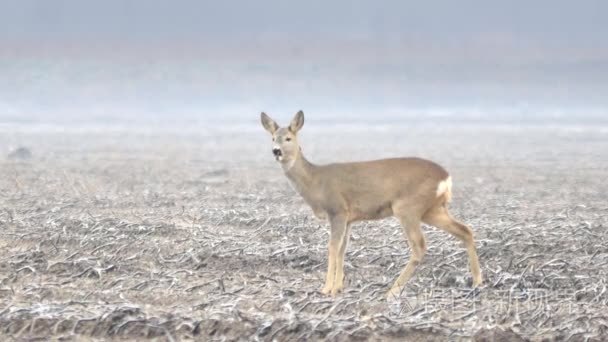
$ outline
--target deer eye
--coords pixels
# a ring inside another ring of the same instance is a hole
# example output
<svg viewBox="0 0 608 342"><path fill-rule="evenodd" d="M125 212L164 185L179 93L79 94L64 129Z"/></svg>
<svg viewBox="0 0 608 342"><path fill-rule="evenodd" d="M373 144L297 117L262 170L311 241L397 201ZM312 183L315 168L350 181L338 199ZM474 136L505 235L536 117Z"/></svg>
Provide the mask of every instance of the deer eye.
<svg viewBox="0 0 608 342"><path fill-rule="evenodd" d="M288 136L285 140L289 142L289 141L293 140L289 137Z"/></svg>

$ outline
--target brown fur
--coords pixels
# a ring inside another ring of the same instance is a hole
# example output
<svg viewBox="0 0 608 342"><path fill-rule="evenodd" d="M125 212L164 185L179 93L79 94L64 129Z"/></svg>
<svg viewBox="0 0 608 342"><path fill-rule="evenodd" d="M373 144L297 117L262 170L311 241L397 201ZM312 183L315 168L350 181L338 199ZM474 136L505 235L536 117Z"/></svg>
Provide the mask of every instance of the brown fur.
<svg viewBox="0 0 608 342"><path fill-rule="evenodd" d="M351 223L363 220L375 220L393 216L399 219L403 227L404 236L408 241L412 250L412 256L389 292L389 295L398 295L405 284L411 277L417 265L421 262L426 250L426 244L420 225L423 222L433 225L450 233L465 243L469 257L474 286L481 284L481 275L472 232L470 228L452 218L446 208L451 196L451 180L447 171L434 162L418 158L399 158L360 162L314 165L305 158L298 144L297 133L304 123L304 115L300 110L287 128L281 128L265 114L261 115L262 124L273 136L273 150L281 150L280 157L276 158L281 164L288 178L318 218L330 221L331 230L328 251L328 269L325 285L321 292L334 295L343 289L343 268L344 256L349 238Z"/></svg>

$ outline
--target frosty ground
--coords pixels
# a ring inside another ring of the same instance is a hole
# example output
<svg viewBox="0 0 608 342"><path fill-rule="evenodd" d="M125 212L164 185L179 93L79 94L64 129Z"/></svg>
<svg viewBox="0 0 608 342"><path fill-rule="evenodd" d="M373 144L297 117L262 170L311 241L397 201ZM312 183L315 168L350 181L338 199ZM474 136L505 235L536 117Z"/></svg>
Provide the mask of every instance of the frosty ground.
<svg viewBox="0 0 608 342"><path fill-rule="evenodd" d="M305 125L301 139L304 152L312 162L348 161L397 156L420 156L437 161L449 170L455 183L451 212L474 229L485 282L480 292L471 292L466 252L454 238L432 227L424 227L429 252L399 302L387 303L383 296L406 262L410 252L395 219L356 224L347 254L345 292L333 300L320 294L326 264L328 231L289 185L271 154L270 139L255 119L243 125L203 124L184 126L96 126L0 125L0 148L24 145L33 152L30 160L9 160L0 155L0 335L4 339L60 338L71 339L128 339L150 337L168 340L300 340L323 339L333 340L474 339L540 339L608 340L607 284L608 274L608 127L588 125L517 125L406 123L374 125L325 125L313 122Z"/></svg>

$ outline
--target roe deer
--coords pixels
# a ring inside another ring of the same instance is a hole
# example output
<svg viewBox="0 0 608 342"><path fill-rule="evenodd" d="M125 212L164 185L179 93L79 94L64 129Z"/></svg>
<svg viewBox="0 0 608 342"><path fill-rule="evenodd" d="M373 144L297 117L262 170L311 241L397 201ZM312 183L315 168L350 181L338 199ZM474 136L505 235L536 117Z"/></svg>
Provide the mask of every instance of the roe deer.
<svg viewBox="0 0 608 342"><path fill-rule="evenodd" d="M304 124L304 114L300 110L292 120L288 127L281 128L268 116L262 112L261 119L262 125L272 136L272 153L280 164L288 178L313 211L316 217L328 220L331 226L328 250L328 264L325 285L320 292L334 296L343 289L343 269L344 257L350 234L350 224L357 221L382 219L394 215L403 227L404 237L408 240L411 250L410 259L387 294L389 297L399 295L403 287L413 274L416 267L421 262L426 250L425 238L421 229L421 222L435 226L453 235L465 244L468 253L474 288L482 283L482 279L472 231L469 227L451 217L446 206L451 198L451 177L442 167L431 161L417 158L399 158L360 162L338 163L323 165L314 165L305 158L299 145L297 134Z"/></svg>

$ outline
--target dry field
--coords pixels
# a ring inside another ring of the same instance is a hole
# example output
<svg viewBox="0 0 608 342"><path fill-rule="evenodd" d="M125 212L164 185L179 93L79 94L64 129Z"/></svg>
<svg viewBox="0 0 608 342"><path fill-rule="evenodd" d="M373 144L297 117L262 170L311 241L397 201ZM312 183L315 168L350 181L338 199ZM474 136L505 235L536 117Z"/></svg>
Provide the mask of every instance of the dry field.
<svg viewBox="0 0 608 342"><path fill-rule="evenodd" d="M305 154L314 162L324 162L415 155L435 160L451 171L454 181L452 212L474 229L486 285L478 292L471 292L466 253L455 239L432 227L424 227L429 251L400 301L386 303L384 294L408 259L409 251L395 219L356 224L346 258L346 292L333 300L318 293L323 284L328 232L291 188L271 155L269 138L255 117L248 124L177 127L104 127L0 126L0 185L0 339L127 340L149 338L161 340L378 340L548 340L599 341L608 339L608 181L608 127L468 125L325 126L312 122L304 127L301 140ZM25 161L5 159L10 144L29 146L34 157Z"/></svg>

